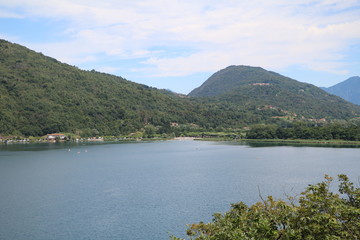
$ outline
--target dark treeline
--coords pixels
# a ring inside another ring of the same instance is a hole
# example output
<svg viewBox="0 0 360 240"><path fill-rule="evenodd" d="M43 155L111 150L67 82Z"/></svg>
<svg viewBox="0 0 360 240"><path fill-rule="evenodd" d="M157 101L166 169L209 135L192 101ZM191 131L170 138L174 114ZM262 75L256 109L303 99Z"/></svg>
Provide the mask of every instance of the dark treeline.
<svg viewBox="0 0 360 240"><path fill-rule="evenodd" d="M246 133L246 138L251 139L305 139L328 140L335 140L360 141L360 124L354 121L352 122L334 123L321 126L310 126L302 122L295 123L294 125L287 127L283 127L276 125L255 125Z"/></svg>

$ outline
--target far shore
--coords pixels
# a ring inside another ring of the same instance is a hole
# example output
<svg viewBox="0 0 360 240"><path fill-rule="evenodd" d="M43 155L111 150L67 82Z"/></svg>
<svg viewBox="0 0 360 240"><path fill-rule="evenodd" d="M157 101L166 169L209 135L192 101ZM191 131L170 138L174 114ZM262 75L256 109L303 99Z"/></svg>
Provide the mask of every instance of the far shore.
<svg viewBox="0 0 360 240"><path fill-rule="evenodd" d="M240 139L220 138L195 138L195 140L208 141L231 141L238 142L269 143L277 143L282 144L280 143L287 144L307 144L326 145L360 145L360 141L354 141L334 140L326 140L306 139Z"/></svg>
<svg viewBox="0 0 360 240"><path fill-rule="evenodd" d="M236 142L259 143L279 144L300 145L304 144L315 145L322 145L327 146L331 145L344 146L360 146L360 141L329 140L303 139L248 139L238 138L220 137L200 136L196 137L184 136L179 137L167 138L145 138L123 137L102 137L84 138L68 140L51 140L51 141L43 139L31 140L29 138L19 139L14 139L3 141L0 140L0 144L8 144L41 143L45 143L68 142L121 142L156 141L163 140L186 141L217 141Z"/></svg>
<svg viewBox="0 0 360 240"><path fill-rule="evenodd" d="M187 140L194 140L199 138L191 137L175 137L173 138L172 139L172 140L176 140L180 141Z"/></svg>

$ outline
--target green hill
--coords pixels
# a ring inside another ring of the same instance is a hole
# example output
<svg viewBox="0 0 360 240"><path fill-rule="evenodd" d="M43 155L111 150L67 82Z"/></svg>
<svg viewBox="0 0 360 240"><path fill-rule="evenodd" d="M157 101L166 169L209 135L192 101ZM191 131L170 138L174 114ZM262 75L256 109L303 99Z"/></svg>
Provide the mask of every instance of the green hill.
<svg viewBox="0 0 360 240"><path fill-rule="evenodd" d="M342 82L328 88L321 88L324 90L330 93L338 96L346 100L355 104L360 105L360 77L358 76L354 76Z"/></svg>
<svg viewBox="0 0 360 240"><path fill-rule="evenodd" d="M62 132L68 132L86 136L127 134L144 129L145 126L152 125L156 127L158 133L166 133L183 131L187 124L187 131L195 128L211 130L220 127L237 127L267 119L262 114L257 113L235 106L228 106L223 103L204 102L200 100L149 87L145 85L135 83L119 77L94 71L84 71L28 49L20 45L0 40L0 135L12 135L41 136L49 133ZM182 127L176 128L169 127L174 122Z"/></svg>
<svg viewBox="0 0 360 240"><path fill-rule="evenodd" d="M94 71L84 71L18 45L0 40L0 134L8 134L38 136L56 132L68 132L79 133L83 135L116 135L136 131L148 124L167 127L171 122L204 124L207 120L195 110L197 105L188 99L179 97L164 90L160 90L143 85L134 83L122 78Z"/></svg>
<svg viewBox="0 0 360 240"><path fill-rule="evenodd" d="M336 96L330 94L313 85L300 82L270 71L265 70L259 67L239 66L230 66L214 74L198 88L195 89L188 95L192 97L202 97L210 100L216 98L217 101L260 109L276 109L285 112L289 112L309 118L345 119L358 116L360 112L360 107L350 103Z"/></svg>
<svg viewBox="0 0 360 240"><path fill-rule="evenodd" d="M323 117L343 119L357 116L360 106L356 106L329 94L311 85L298 82L258 68L232 66L215 74L199 88L197 95L192 92L191 96L209 96L207 97L189 97L135 83L120 77L94 71L84 71L28 49L20 45L0 40L0 135L41 136L50 133L67 132L85 136L128 134L154 126L156 133L180 133L186 131L221 131L225 128L238 128L258 123L274 123L299 119L303 116L316 118Z"/></svg>

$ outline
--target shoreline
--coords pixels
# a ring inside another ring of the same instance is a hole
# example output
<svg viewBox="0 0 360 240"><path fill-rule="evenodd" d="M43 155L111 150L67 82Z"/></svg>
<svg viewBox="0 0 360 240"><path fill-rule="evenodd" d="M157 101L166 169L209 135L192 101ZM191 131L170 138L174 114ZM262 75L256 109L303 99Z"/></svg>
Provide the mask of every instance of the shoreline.
<svg viewBox="0 0 360 240"><path fill-rule="evenodd" d="M198 139L199 138L191 137L175 137L169 140L172 140L179 141L194 140Z"/></svg>
<svg viewBox="0 0 360 240"><path fill-rule="evenodd" d="M354 141L334 140L322 140L302 139L239 139L219 138L195 138L195 140L206 141L223 141L238 142L259 143L272 143L277 144L275 143L284 144L304 144L325 145L356 145L360 147L360 141Z"/></svg>
<svg viewBox="0 0 360 240"><path fill-rule="evenodd" d="M303 144L310 144L329 145L360 145L360 141L354 141L334 140L322 140L302 139L256 139L241 139L241 140L249 142L255 142L274 143L284 143Z"/></svg>
<svg viewBox="0 0 360 240"><path fill-rule="evenodd" d="M188 137L184 137L162 138L115 138L111 139L101 138L95 140L91 138L87 138L74 140L68 140L66 141L62 140L58 141L38 140L32 140L26 139L16 140L0 141L0 145L15 144L22 144L45 143L53 143L90 142L138 142L171 140L174 141L213 141L218 142L222 141L231 142L257 143L282 144L301 145L302 144L330 146L330 145L339 146L360 146L360 141L329 140L323 140L301 139L238 139L222 137Z"/></svg>

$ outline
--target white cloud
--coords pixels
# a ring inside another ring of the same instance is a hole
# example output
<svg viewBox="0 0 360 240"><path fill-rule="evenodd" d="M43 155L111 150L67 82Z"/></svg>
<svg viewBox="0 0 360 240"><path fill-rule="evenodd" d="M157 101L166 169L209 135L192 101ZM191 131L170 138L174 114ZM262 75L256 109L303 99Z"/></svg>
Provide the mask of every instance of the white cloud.
<svg viewBox="0 0 360 240"><path fill-rule="evenodd" d="M9 11L3 10L5 9L0 9L0 18L21 18L23 17L19 14Z"/></svg>
<svg viewBox="0 0 360 240"><path fill-rule="evenodd" d="M230 64L242 64L260 66L273 69L279 69L294 65L308 66L308 68L336 73L344 73L346 65L342 62L346 51L350 44L360 44L360 2L356 0L326 0L322 1L304 0L293 1L283 0L268 1L264 0L250 1L237 1L233 0L219 1L208 0L190 1L171 0L131 1L46 0L13 0L0 4L9 8L22 8L22 13L15 13L13 17L40 17L68 21L68 25L64 27L63 35L68 37L68 41L55 43L41 43L35 48L59 59L74 64L98 60L97 54L106 54L123 60L139 58L147 67L139 69L155 76L183 76L202 71L215 71ZM165 55L173 46L188 50L186 55Z"/></svg>

